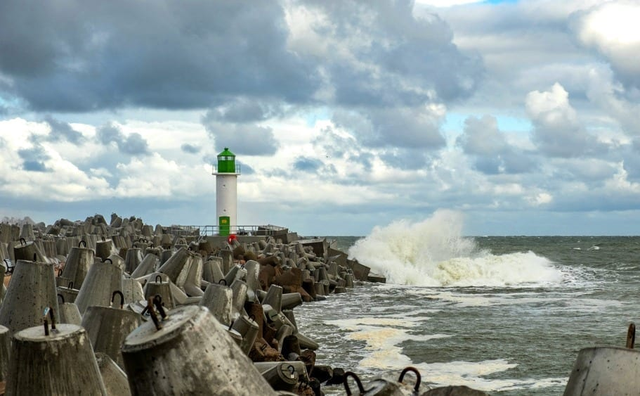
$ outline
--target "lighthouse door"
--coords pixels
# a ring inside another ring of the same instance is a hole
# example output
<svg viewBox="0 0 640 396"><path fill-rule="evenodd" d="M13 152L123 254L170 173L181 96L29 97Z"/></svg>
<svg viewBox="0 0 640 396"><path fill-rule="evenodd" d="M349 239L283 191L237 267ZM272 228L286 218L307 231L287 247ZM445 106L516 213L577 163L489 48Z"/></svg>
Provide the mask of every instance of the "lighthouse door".
<svg viewBox="0 0 640 396"><path fill-rule="evenodd" d="M219 235L222 236L228 236L230 233L230 217L228 216L220 216L219 219Z"/></svg>

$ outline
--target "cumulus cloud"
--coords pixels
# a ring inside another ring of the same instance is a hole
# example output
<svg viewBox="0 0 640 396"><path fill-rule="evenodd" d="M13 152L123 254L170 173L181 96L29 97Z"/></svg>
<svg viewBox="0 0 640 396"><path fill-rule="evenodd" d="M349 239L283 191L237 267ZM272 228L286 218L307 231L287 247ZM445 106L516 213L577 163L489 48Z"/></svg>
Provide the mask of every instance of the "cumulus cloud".
<svg viewBox="0 0 640 396"><path fill-rule="evenodd" d="M576 112L569 102L569 93L557 82L549 91L533 91L527 94L525 103L527 112L535 127L532 138L537 145L540 151L547 155L559 157L578 157L594 151L603 149L598 141L584 129L580 123Z"/></svg>
<svg viewBox="0 0 640 396"><path fill-rule="evenodd" d="M630 85L640 88L640 64L637 60L637 55L640 51L640 31L637 26L640 19L640 4L635 1L627 1L623 0L605 2L577 15L574 22L575 33L580 43L595 50L611 63L614 70L618 73L620 80Z"/></svg>

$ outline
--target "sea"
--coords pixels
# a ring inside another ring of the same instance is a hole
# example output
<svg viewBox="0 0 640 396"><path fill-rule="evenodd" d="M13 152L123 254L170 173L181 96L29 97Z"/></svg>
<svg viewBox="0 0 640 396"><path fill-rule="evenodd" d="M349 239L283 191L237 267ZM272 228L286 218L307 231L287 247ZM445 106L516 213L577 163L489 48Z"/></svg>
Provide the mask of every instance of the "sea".
<svg viewBox="0 0 640 396"><path fill-rule="evenodd" d="M402 221L374 228L370 235L360 237L326 236L328 241L374 271L387 277L386 284L361 282L344 294L335 294L322 301L305 304L295 311L300 332L315 339L321 346L317 353L317 362L356 373L364 384L378 376L396 380L403 367L417 367L422 377L421 393L429 386L464 385L496 395L562 395L579 350L594 346L625 346L628 324L640 322L640 236L463 236L464 225L461 216L443 215L416 222ZM344 395L345 391L342 385L322 387L326 395ZM412 375L407 373L407 381L411 382Z"/></svg>

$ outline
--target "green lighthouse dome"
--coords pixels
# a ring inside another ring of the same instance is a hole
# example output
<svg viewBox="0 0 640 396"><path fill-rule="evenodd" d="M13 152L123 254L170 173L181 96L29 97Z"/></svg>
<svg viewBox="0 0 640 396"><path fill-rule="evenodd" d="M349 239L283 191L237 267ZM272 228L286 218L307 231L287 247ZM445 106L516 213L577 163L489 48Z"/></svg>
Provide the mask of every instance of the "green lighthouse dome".
<svg viewBox="0 0 640 396"><path fill-rule="evenodd" d="M226 146L224 149L217 157L218 162L217 167L217 173L236 173L236 169L235 156Z"/></svg>

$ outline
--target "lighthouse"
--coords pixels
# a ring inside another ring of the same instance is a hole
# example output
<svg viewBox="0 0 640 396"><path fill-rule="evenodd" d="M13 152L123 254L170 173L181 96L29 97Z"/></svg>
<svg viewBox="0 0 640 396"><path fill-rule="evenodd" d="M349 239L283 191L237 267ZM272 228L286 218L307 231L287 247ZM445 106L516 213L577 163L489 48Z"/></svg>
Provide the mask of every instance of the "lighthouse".
<svg viewBox="0 0 640 396"><path fill-rule="evenodd" d="M219 229L219 235L226 236L236 232L237 222L237 178L240 174L240 168L236 165L235 156L226 146L223 151L217 156L217 166L214 174L216 177L216 216Z"/></svg>

